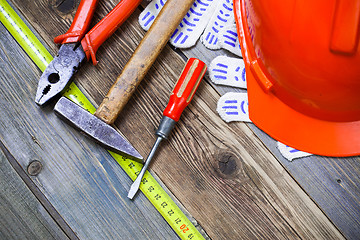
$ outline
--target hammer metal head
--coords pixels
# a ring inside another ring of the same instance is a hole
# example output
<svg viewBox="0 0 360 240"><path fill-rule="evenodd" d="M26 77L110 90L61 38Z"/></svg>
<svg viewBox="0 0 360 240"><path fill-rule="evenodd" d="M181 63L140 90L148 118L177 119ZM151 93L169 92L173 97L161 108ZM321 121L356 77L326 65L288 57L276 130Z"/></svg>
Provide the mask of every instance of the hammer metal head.
<svg viewBox="0 0 360 240"><path fill-rule="evenodd" d="M95 139L96 141L110 150L118 153L138 162L143 163L143 158L129 142L117 131L112 127L93 115L89 112L65 97L61 97L55 106L54 110L58 115L83 132Z"/></svg>

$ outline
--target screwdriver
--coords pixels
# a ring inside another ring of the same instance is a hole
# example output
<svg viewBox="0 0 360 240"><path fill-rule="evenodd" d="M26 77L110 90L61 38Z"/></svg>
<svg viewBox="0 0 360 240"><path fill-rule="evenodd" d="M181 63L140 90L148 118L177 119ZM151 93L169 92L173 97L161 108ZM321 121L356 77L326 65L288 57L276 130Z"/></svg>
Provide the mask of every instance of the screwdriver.
<svg viewBox="0 0 360 240"><path fill-rule="evenodd" d="M194 58L190 58L187 62L170 96L169 102L163 113L163 115L156 133L157 138L145 162L145 163L136 179L131 186L130 190L128 194L128 198L133 199L138 190L140 186L141 181L161 141L168 138L170 134L176 123L180 118L183 111L188 105L192 99L207 69L206 64L198 59Z"/></svg>

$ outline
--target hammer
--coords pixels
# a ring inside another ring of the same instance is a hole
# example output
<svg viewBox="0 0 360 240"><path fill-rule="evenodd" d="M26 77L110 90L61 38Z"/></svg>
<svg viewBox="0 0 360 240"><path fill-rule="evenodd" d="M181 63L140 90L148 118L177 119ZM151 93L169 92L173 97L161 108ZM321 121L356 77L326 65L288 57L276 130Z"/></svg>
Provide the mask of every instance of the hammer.
<svg viewBox="0 0 360 240"><path fill-rule="evenodd" d="M57 102L54 109L57 114L82 131L87 134L112 151L124 154L134 160L142 162L143 158L115 129L111 127L137 87L144 77L158 56L185 15L189 10L195 0L168 0L165 4L152 25L138 46L104 99L94 115L91 114L76 104L64 97Z"/></svg>

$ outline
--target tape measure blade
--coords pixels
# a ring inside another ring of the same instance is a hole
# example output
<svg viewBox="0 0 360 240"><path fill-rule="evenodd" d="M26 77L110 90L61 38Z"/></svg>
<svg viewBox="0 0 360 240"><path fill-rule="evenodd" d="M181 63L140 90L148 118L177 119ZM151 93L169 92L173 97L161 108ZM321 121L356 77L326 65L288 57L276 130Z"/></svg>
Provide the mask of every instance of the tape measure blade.
<svg viewBox="0 0 360 240"><path fill-rule="evenodd" d="M15 39L34 62L40 69L42 71L44 71L47 65L53 58L43 45L13 9L5 0L0 0L0 20L8 30Z"/></svg>
<svg viewBox="0 0 360 240"><path fill-rule="evenodd" d="M204 238L189 218L180 208L174 201L178 202L177 200L173 200L167 193L168 191L163 190L166 186L162 187L158 181L156 181L156 177L151 176L150 183L147 187L146 185L147 183L141 185L140 188L144 194L152 203L178 235L182 239L204 239ZM153 187L155 190L149 192L149 186ZM161 189L164 191L157 191L157 189ZM151 181L155 182L151 185Z"/></svg>

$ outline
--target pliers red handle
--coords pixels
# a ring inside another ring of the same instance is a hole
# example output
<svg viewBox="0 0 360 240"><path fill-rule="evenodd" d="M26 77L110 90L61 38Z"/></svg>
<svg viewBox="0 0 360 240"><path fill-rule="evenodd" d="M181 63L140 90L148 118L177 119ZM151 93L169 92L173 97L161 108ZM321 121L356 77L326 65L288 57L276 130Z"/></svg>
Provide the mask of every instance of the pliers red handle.
<svg viewBox="0 0 360 240"><path fill-rule="evenodd" d="M66 33L55 38L53 42L62 44L59 50L58 54L48 66L43 73L39 81L35 102L41 106L57 95L64 91L70 82L73 76L77 71L80 65L85 59L91 59L94 65L98 64L95 56L96 52L103 42L116 31L121 24L128 18L141 2L141 0L122 0L116 5L114 9L110 12L88 32L88 29L96 7L98 0L82 0L80 3L72 24Z"/></svg>

